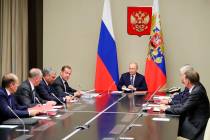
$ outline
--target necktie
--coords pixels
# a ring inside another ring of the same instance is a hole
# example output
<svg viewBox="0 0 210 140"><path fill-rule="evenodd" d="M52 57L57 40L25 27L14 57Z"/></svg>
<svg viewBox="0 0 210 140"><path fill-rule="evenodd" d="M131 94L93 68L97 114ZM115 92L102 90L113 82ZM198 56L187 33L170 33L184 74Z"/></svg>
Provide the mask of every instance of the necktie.
<svg viewBox="0 0 210 140"><path fill-rule="evenodd" d="M33 96L33 103L36 103L35 96L36 98L36 93L35 88L32 92Z"/></svg>
<svg viewBox="0 0 210 140"><path fill-rule="evenodd" d="M131 85L134 85L134 77L135 76L131 75Z"/></svg>
<svg viewBox="0 0 210 140"><path fill-rule="evenodd" d="M67 90L68 84L65 80L64 85L65 92L67 92Z"/></svg>
<svg viewBox="0 0 210 140"><path fill-rule="evenodd" d="M8 97L9 105L12 109L12 98L10 94Z"/></svg>

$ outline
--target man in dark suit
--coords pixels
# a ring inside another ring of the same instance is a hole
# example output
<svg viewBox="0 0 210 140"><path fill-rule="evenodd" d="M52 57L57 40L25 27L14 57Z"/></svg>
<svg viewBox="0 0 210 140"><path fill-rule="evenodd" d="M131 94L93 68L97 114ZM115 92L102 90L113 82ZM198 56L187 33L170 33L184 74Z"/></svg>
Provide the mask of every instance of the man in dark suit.
<svg viewBox="0 0 210 140"><path fill-rule="evenodd" d="M193 70L188 70L190 71L186 71L184 75L182 76L181 77L183 84L189 89L189 93L188 97L184 103L185 104L179 104L167 106L161 106L162 110L169 114L171 114L180 115L179 132L179 136L180 136L193 140L202 140L205 129L208 119L210 115L209 102L205 88L200 84L199 79L199 74Z"/></svg>
<svg viewBox="0 0 210 140"><path fill-rule="evenodd" d="M124 90L129 89L133 91L146 91L147 89L146 81L145 80L144 76L140 74L137 72L138 68L138 64L136 63L130 63L129 66L129 72L127 72L121 75L121 77L117 87L118 87L118 90Z"/></svg>
<svg viewBox="0 0 210 140"><path fill-rule="evenodd" d="M42 73L40 69L36 68L32 68L29 72L29 76L28 80L25 81L19 86L17 91L15 95L16 101L19 103L17 104L23 105L28 107L32 107L36 105L41 103L42 104L46 103L46 104L50 105L54 105L57 103L54 101L47 101L43 99L37 94L36 87L38 86L42 79Z"/></svg>
<svg viewBox="0 0 210 140"><path fill-rule="evenodd" d="M171 105L180 104L184 104L184 103L188 97L189 93L189 90L186 86L183 91L178 93L176 92L172 94L170 99L166 100L166 99L161 100L161 104L167 104ZM193 70L194 70L194 68L188 64L187 64L183 66L179 69L179 71L181 76L183 77L186 71ZM182 80L181 82L183 83L184 82L182 78L181 80Z"/></svg>
<svg viewBox="0 0 210 140"><path fill-rule="evenodd" d="M52 86L55 90L57 95L55 96L62 97L66 97L67 95L72 96L79 97L81 96L81 92L74 89L70 87L67 81L70 79L70 74L71 76L72 71L71 67L67 65L63 66L61 69L60 76L57 77L53 83Z"/></svg>
<svg viewBox="0 0 210 140"><path fill-rule="evenodd" d="M17 105L15 101L14 96L13 94L16 92L18 85L18 78L15 74L11 73L7 74L5 74L2 79L2 88L0 88L0 122L1 122L10 118L16 118L16 117L11 111L9 108L9 107L20 117L25 117L34 116L41 112L28 108L25 106L21 106Z"/></svg>
<svg viewBox="0 0 210 140"><path fill-rule="evenodd" d="M55 101L60 104L62 101L62 103L66 102L70 102L71 98L69 96L63 97L58 96L56 99L56 92L54 88L52 87L52 83L53 83L56 77L56 72L54 71L50 68L44 68L42 72L43 73L43 77L41 82L40 83L38 87L37 85L37 92L41 98L42 98L49 101L51 100Z"/></svg>

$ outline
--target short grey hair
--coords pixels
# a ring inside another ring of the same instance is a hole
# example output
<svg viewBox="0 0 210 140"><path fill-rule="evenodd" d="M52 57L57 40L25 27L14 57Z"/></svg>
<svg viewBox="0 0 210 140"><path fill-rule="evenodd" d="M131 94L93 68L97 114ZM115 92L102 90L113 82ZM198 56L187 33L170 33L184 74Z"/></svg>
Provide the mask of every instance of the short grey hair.
<svg viewBox="0 0 210 140"><path fill-rule="evenodd" d="M29 78L33 78L37 76L38 76L42 77L42 73L40 69L38 68L32 68L29 72Z"/></svg>
<svg viewBox="0 0 210 140"><path fill-rule="evenodd" d="M52 68L48 67L46 68L44 68L42 72L44 77L47 75L51 74L52 73L56 73Z"/></svg>
<svg viewBox="0 0 210 140"><path fill-rule="evenodd" d="M181 74L185 74L187 71L191 71L195 69L194 68L188 64L187 64L183 66L182 66L179 71L180 71Z"/></svg>

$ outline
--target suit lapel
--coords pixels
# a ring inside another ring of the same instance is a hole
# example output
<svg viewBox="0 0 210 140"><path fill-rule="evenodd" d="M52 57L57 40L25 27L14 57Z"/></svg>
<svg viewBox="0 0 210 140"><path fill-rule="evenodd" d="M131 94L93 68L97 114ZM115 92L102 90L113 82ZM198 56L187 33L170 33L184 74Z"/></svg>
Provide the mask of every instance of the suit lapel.
<svg viewBox="0 0 210 140"><path fill-rule="evenodd" d="M62 86L63 90L64 92L65 90L64 83L63 82L60 76L59 75L59 80Z"/></svg>

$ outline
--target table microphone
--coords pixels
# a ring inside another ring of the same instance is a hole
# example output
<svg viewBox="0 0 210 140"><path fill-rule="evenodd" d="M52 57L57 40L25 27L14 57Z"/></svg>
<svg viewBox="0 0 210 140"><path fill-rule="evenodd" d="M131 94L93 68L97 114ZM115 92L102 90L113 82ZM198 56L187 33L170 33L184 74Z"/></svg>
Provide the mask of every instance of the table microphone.
<svg viewBox="0 0 210 140"><path fill-rule="evenodd" d="M160 90L160 88L162 88L162 86L160 86L153 92L153 94L150 96L150 98L147 100L147 102L146 102L144 107L142 107L141 113L142 111L145 110L146 108L149 105L149 103L156 93ZM140 115L142 115L142 113ZM144 109L145 108L145 109Z"/></svg>
<svg viewBox="0 0 210 140"><path fill-rule="evenodd" d="M66 104L59 99L54 93L49 93L56 98L64 107L64 110L67 111Z"/></svg>
<svg viewBox="0 0 210 140"><path fill-rule="evenodd" d="M35 99L41 106L42 104L38 98L36 96Z"/></svg>
<svg viewBox="0 0 210 140"><path fill-rule="evenodd" d="M73 95L67 92L63 92L69 96L73 96Z"/></svg>
<svg viewBox="0 0 210 140"><path fill-rule="evenodd" d="M142 117L143 113L142 113L144 109L143 110L143 106L142 108L139 112L137 116L127 127L124 131L125 133L128 129L129 131L133 126L134 122L140 117ZM159 86L153 93L150 97L145 104L146 104L144 108L146 108L149 104L149 102L152 98L159 90L159 89L163 87L164 85L163 86Z"/></svg>
<svg viewBox="0 0 210 140"><path fill-rule="evenodd" d="M10 111L19 119L23 126L23 130L19 129L15 130L18 131L23 131L25 135L26 130L27 131L30 131L26 129L25 128L25 124L23 120L18 116L10 106L7 106Z"/></svg>

